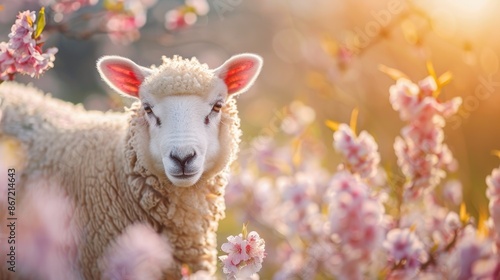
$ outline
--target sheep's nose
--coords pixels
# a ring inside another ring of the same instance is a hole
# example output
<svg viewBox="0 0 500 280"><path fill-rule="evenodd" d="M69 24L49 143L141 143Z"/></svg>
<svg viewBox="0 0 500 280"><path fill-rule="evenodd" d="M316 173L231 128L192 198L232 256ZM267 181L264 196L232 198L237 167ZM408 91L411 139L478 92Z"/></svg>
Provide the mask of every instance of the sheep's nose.
<svg viewBox="0 0 500 280"><path fill-rule="evenodd" d="M181 158L180 156L172 153L170 153L170 157L174 162L180 166L183 172L184 173L186 165L190 163L196 156L196 152L194 151Z"/></svg>

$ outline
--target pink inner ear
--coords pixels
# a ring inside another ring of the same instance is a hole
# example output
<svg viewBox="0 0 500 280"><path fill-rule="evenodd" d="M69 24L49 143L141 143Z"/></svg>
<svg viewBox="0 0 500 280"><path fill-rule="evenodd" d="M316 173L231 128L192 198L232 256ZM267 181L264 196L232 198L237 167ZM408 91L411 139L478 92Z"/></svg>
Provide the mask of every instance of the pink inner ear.
<svg viewBox="0 0 500 280"><path fill-rule="evenodd" d="M230 94L238 91L245 87L249 82L252 76L252 70L254 66L254 61L242 61L230 66L225 77L224 81L227 86L228 90Z"/></svg>
<svg viewBox="0 0 500 280"><path fill-rule="evenodd" d="M138 97L139 86L141 85L142 81L137 76L130 66L120 64L112 64L105 66L109 69L109 74L108 78L117 88L126 93L133 96Z"/></svg>

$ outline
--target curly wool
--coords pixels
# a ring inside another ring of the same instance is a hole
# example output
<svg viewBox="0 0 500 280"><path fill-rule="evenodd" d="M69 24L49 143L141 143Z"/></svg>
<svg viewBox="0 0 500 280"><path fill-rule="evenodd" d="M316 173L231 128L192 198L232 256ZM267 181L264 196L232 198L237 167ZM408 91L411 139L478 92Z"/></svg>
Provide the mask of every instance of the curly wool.
<svg viewBox="0 0 500 280"><path fill-rule="evenodd" d="M189 92L190 94L201 95L205 94L213 85L216 77L213 72L209 69L207 64L202 64L194 57L190 59L185 59L177 55L172 58L162 57L163 63L158 67L152 67L153 73L147 77L142 87L143 90L149 92L154 92L155 95L162 96Z"/></svg>
<svg viewBox="0 0 500 280"><path fill-rule="evenodd" d="M52 98L32 87L6 82L0 86L0 135L8 135L19 139L26 149L28 160L19 183L19 188L23 189L23 181L41 176L48 178L64 187L64 192L74 201L75 207L73 219L80 234L78 260L79 268L86 279L100 279L101 275L98 264L107 246L123 232L127 226L139 222L149 223L156 232L167 237L173 248L175 264L166 272L165 279L179 279L181 264L187 264L195 271L204 269L212 273L216 270L216 232L219 220L224 217L224 188L227 182L228 164L235 159L241 134L235 100L229 99L223 110L219 136L221 145L225 149L213 170L207 170L195 186L187 188L174 187L164 174L154 174L145 167L146 158L141 152L147 133L146 121L138 103L133 104L125 113L85 111L81 105L75 105Z"/></svg>

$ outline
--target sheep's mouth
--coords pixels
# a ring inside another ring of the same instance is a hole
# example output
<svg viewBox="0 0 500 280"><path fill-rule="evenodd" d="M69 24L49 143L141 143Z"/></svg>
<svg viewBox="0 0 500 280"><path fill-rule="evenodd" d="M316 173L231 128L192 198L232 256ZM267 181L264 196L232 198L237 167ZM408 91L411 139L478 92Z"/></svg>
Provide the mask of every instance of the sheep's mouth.
<svg viewBox="0 0 500 280"><path fill-rule="evenodd" d="M177 179L181 179L183 180L191 178L197 174L183 174L179 175L173 175L171 176Z"/></svg>
<svg viewBox="0 0 500 280"><path fill-rule="evenodd" d="M195 184L199 179L201 175L200 173L182 173L172 174L167 173L167 175L173 184L179 187L189 187Z"/></svg>

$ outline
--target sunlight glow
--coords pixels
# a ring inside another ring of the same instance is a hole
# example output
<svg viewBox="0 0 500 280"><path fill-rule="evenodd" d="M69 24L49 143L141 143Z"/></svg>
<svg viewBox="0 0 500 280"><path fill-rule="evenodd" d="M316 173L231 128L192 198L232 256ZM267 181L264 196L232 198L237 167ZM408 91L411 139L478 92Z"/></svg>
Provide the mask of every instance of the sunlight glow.
<svg viewBox="0 0 500 280"><path fill-rule="evenodd" d="M483 9L489 1L490 0L452 0L448 1L450 5L455 7L463 12L471 13L475 13L483 10Z"/></svg>

